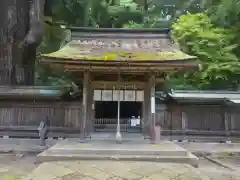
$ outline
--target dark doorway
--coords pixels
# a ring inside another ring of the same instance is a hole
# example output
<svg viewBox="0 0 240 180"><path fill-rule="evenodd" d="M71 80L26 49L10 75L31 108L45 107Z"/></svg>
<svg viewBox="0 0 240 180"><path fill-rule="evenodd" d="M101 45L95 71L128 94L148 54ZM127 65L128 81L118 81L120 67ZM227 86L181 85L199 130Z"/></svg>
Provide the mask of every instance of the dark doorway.
<svg viewBox="0 0 240 180"><path fill-rule="evenodd" d="M95 118L117 118L118 105L117 101L96 101L95 104ZM136 117L141 116L142 104L141 102L120 102L120 118L130 118L130 117L134 116Z"/></svg>
<svg viewBox="0 0 240 180"><path fill-rule="evenodd" d="M116 130L117 123L118 103L117 101L96 101L95 104L95 121L94 119L95 126L95 130L98 131L102 131L115 132ZM137 128L131 126L131 120L130 122L131 117L140 117L141 119L142 113L142 102L120 102L120 117L121 131L129 132ZM139 132L141 125L138 126L138 131L136 132Z"/></svg>
<svg viewBox="0 0 240 180"><path fill-rule="evenodd" d="M96 101L95 104L95 118L106 118L104 119L111 118L117 118L117 109L118 105L116 101Z"/></svg>
<svg viewBox="0 0 240 180"><path fill-rule="evenodd" d="M141 102L120 102L120 118L132 118L130 117L134 116L136 117L141 116L142 112L141 114L142 104Z"/></svg>

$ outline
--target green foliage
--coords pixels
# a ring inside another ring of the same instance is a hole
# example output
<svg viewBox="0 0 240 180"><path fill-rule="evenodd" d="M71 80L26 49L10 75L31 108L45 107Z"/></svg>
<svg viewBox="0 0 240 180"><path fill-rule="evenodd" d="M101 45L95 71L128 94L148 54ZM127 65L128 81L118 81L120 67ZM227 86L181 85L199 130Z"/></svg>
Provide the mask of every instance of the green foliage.
<svg viewBox="0 0 240 180"><path fill-rule="evenodd" d="M209 14L213 22L219 26L230 28L231 28L234 26L239 26L240 14L240 0L212 0L206 2L206 6L209 6L208 14Z"/></svg>
<svg viewBox="0 0 240 180"><path fill-rule="evenodd" d="M232 30L235 37L234 40L235 43L238 44L238 48L233 52L240 58L240 53L238 49L240 48L240 24L240 0L220 0L216 2L215 6L213 6L213 10L209 12L211 18L214 24L221 27L227 28Z"/></svg>
<svg viewBox="0 0 240 180"><path fill-rule="evenodd" d="M77 26L105 27L121 27L122 24L126 23L130 20L137 21L141 21L142 13L137 4L132 1L134 0L121 0L117 3L113 0L53 0L52 3L49 3L48 11L50 11L54 20L54 21L58 21L63 22L66 24Z"/></svg>
<svg viewBox="0 0 240 180"><path fill-rule="evenodd" d="M123 25L124 28L140 28L138 29L144 28L144 24L139 24L133 21L129 21L128 23Z"/></svg>
<svg viewBox="0 0 240 180"><path fill-rule="evenodd" d="M65 72L61 70L55 69L48 69L50 68L39 64L39 59L41 58L41 54L44 53L49 53L57 50L66 43L69 36L70 35L68 30L61 28L60 25L54 25L48 24L53 22L52 18L46 16L45 19L48 23L43 24L45 25L45 32L44 34L42 43L38 49L36 67L35 66L36 72L36 78L35 83L38 85L49 85L67 87L73 86L71 85L75 83L71 80L73 78Z"/></svg>
<svg viewBox="0 0 240 180"><path fill-rule="evenodd" d="M176 42L178 42L183 51L190 54L197 56L203 65L202 70L191 73L184 73L184 77L186 77L186 80L178 81L181 85L181 81L184 84L191 84L199 88L206 88L210 89L221 88L227 88L236 89L238 86L240 78L240 63L238 57L234 53L235 48L236 50L237 44L232 43L235 37L234 32L230 29L223 28L215 26L208 15L204 13L193 14L188 13L181 16L175 24L173 24L173 37ZM176 74L174 78L177 79Z"/></svg>
<svg viewBox="0 0 240 180"><path fill-rule="evenodd" d="M177 22L172 26L174 31L173 32L173 38L180 44L183 49L189 53L196 55L203 61L209 62L211 61L215 62L216 61L220 62L223 61L238 60L238 58L231 52L236 48L237 44L231 44L234 38L231 31L227 29L220 28L216 28L211 22L210 18L205 14L201 13L195 14L189 14L181 16Z"/></svg>
<svg viewBox="0 0 240 180"><path fill-rule="evenodd" d="M38 85L53 86L61 87L65 90L67 90L72 91L76 93L80 91L79 85L82 85L80 84L77 85L77 77L68 72L64 71L64 69L55 67L56 68L52 68L48 66L43 65L39 65L38 68L36 80L36 84Z"/></svg>
<svg viewBox="0 0 240 180"><path fill-rule="evenodd" d="M197 12L201 11L200 4L201 0L180 0L182 1L176 0L160 0L162 1L156 0L149 1L141 0L136 0L136 2L143 7L144 11L143 16L143 20L141 23L137 23L133 24L132 22L128 22L130 23L124 25L124 27L136 28L140 27L147 28L166 28L170 27L173 22L181 15L187 12ZM148 2L149 3L144 3L144 2Z"/></svg>

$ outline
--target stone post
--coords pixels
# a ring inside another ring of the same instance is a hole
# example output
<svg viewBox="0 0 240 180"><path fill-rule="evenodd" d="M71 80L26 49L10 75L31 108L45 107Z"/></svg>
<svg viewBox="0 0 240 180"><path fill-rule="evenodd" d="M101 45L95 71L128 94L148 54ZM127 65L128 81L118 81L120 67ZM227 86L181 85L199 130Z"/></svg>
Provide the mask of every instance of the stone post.
<svg viewBox="0 0 240 180"><path fill-rule="evenodd" d="M117 143L121 143L122 142L122 138L120 124L120 77L121 79L120 74L120 72L118 72L118 103L117 108L118 106L117 115L117 122L116 137L116 141Z"/></svg>
<svg viewBox="0 0 240 180"><path fill-rule="evenodd" d="M229 115L228 110L228 108L223 108L225 109L224 112L224 117L223 115L224 119L224 125L225 129L226 141L227 143L231 143L230 139L229 124L229 123L231 119L230 120L228 113Z"/></svg>
<svg viewBox="0 0 240 180"><path fill-rule="evenodd" d="M155 124L156 126L155 125L156 129L156 142L161 140L161 122L163 122L165 117L165 112L167 108L165 104L162 104L158 106L158 112L160 115L158 119L156 120Z"/></svg>
<svg viewBox="0 0 240 180"><path fill-rule="evenodd" d="M186 132L187 128L188 124L187 126L188 122L187 114L183 109L181 116L181 118L182 122L181 120L182 126L182 133L183 139L181 140L185 140L186 138Z"/></svg>

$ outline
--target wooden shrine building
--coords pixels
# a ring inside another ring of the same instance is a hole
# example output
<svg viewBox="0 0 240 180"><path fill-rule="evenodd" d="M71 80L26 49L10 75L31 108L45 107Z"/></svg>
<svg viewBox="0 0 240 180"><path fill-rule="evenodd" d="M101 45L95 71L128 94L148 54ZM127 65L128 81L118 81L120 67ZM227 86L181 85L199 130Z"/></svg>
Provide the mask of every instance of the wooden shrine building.
<svg viewBox="0 0 240 180"><path fill-rule="evenodd" d="M153 139L155 136L155 126L158 122L155 122L155 88L163 86L167 73L187 68L199 67L195 57L187 55L180 51L172 41L169 34L169 30L165 29L107 29L83 28L71 27L71 41L62 48L56 52L43 55L41 62L52 67L60 67L72 73L81 80L83 89L82 108L82 113L79 120L81 127L81 133L84 137L97 129L97 125L112 126L119 134L124 125L138 127ZM135 115L135 123L128 121Z"/></svg>

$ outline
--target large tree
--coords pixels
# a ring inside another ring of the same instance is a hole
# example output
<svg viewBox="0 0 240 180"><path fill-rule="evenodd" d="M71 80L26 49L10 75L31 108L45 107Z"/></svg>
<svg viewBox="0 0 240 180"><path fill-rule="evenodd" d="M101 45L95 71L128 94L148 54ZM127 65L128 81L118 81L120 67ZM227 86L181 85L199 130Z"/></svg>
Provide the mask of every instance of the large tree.
<svg viewBox="0 0 240 180"><path fill-rule="evenodd" d="M1 0L0 15L0 69L0 85L15 85L19 84L30 85L34 83L34 71L36 55L36 49L40 42L42 37L43 31L43 20L44 8L45 0Z"/></svg>

